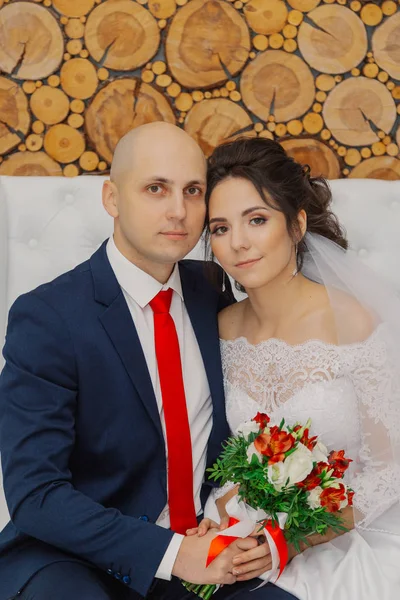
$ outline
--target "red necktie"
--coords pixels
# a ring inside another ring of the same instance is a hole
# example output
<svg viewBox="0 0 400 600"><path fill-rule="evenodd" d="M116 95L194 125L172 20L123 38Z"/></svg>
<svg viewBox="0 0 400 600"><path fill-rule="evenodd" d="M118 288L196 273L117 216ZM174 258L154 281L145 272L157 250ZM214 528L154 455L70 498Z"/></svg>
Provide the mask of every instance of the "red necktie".
<svg viewBox="0 0 400 600"><path fill-rule="evenodd" d="M186 530L197 526L197 522L193 494L193 472L191 439L182 372L179 343L174 322L169 312L173 290L169 289L165 291L160 291L150 303L154 316L155 347L161 390L165 421L168 453L168 502L170 514L170 525L172 530L179 533L185 534Z"/></svg>

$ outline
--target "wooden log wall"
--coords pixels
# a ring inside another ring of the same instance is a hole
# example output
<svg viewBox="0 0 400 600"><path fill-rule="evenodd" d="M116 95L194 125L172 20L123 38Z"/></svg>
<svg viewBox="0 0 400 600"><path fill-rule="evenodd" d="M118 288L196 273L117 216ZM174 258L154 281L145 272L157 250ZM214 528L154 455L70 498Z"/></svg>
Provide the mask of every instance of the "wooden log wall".
<svg viewBox="0 0 400 600"><path fill-rule="evenodd" d="M221 141L242 133L279 140L295 158L310 165L313 175L322 174L328 178L357 177L400 179L400 0L369 1L349 0L0 0L0 175L54 175L107 174L117 141L129 130L144 123L160 120L178 124L197 140L207 156Z"/></svg>

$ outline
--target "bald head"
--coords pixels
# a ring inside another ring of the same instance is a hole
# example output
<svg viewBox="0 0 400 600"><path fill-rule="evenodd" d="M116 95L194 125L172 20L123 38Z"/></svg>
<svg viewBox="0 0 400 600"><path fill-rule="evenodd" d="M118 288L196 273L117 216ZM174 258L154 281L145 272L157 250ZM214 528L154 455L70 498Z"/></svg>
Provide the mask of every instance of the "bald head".
<svg viewBox="0 0 400 600"><path fill-rule="evenodd" d="M176 261L180 260L192 250L200 238L205 219L206 161L200 148L192 138L180 128L164 122L156 122L133 129L119 141L114 154L111 171L111 179L104 182L102 195L104 208L114 219L114 242L126 258L160 281L165 282L169 276Z"/></svg>
<svg viewBox="0 0 400 600"><path fill-rule="evenodd" d="M174 153L178 159L181 154L183 160L186 152L194 159L198 159L205 168L205 158L200 148L194 140L182 129L172 124L160 121L146 124L131 130L120 139L115 149L111 169L110 178L118 187L126 176L138 167L138 162L143 162L148 157L152 157L153 161L163 163L163 153ZM156 159L159 155L160 160Z"/></svg>

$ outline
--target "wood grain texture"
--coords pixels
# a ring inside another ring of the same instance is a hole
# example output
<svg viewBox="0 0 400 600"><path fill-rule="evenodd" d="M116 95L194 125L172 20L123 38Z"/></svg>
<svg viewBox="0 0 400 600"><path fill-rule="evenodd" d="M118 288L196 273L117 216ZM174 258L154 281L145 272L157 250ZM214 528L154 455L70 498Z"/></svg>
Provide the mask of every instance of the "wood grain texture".
<svg viewBox="0 0 400 600"><path fill-rule="evenodd" d="M245 106L259 118L267 120L269 115L273 114L277 121L288 121L304 114L312 105L315 94L314 80L311 71L304 61L296 55L279 50L269 50L257 56L243 71L240 89Z"/></svg>
<svg viewBox="0 0 400 600"><path fill-rule="evenodd" d="M120 71L134 70L153 58L158 49L160 41L160 31L156 21L150 12L140 5L128 0L113 0L115 1L102 3L93 10L88 18L85 30L85 44L91 56L97 62L108 68Z"/></svg>
<svg viewBox="0 0 400 600"><path fill-rule="evenodd" d="M245 129L250 129L252 122L245 110L235 103L227 99L211 99L209 100L204 100L195 105L189 113L185 121L185 130L195 139L202 149L205 155L209 156L217 145L223 141L230 138Z"/></svg>
<svg viewBox="0 0 400 600"><path fill-rule="evenodd" d="M396 119L396 107L392 96L385 85L375 80L364 77L348 78L331 91L324 105L323 114L326 125L338 141L349 146L367 145L379 141L377 130L381 130L385 132L390 132Z"/></svg>
<svg viewBox="0 0 400 600"><path fill-rule="evenodd" d="M116 145L120 138L133 128L143 124L155 121L165 121L175 124L175 118L174 113L167 99L152 86L134 78L128 79L123 78L112 82L104 87L95 97L86 112L86 131L89 139L101 157L110 163Z"/></svg>
<svg viewBox="0 0 400 600"><path fill-rule="evenodd" d="M33 152L26 151L22 152L18 152L12 155L0 165L0 175L23 176L62 176L62 171L60 165L49 157L45 152Z"/></svg>
<svg viewBox="0 0 400 600"><path fill-rule="evenodd" d="M281 142L295 159L309 164L313 173L335 178L348 176L400 178L398 163L400 159L400 1L389 0L192 0L0 0L0 167L8 174L77 176L84 173L101 174L108 173L116 144L127 131L144 123L163 120L184 128L200 145L207 157L220 142L242 135L263 137Z"/></svg>
<svg viewBox="0 0 400 600"><path fill-rule="evenodd" d="M384 156L380 157L375 157L365 160L353 169L349 176L351 178L366 178L390 180L396 180L400 179L400 160L389 156Z"/></svg>
<svg viewBox="0 0 400 600"><path fill-rule="evenodd" d="M193 0L182 7L172 20L166 39L165 48L167 61L172 74L180 84L189 88L206 88L224 83L230 75L234 76L242 69L248 57L250 49L250 37L248 28L244 19L229 3L219 0Z"/></svg>
<svg viewBox="0 0 400 600"><path fill-rule="evenodd" d="M21 141L21 136L25 135L28 133L31 120L28 108L28 101L26 95L17 83L0 76L0 154L4 154L18 145Z"/></svg>
<svg viewBox="0 0 400 600"><path fill-rule="evenodd" d="M366 54L368 45L366 29L360 18L352 11L345 6L333 5L324 5L308 13L308 20L300 24L298 39L299 49L307 63L315 69L324 73L344 73L357 66Z"/></svg>
<svg viewBox="0 0 400 600"><path fill-rule="evenodd" d="M18 79L38 79L46 77L58 69L61 63L64 49L64 42L61 30L57 21L50 12L41 6L27 2L19 2L6 5L0 10L0 69Z"/></svg>
<svg viewBox="0 0 400 600"><path fill-rule="evenodd" d="M399 12L385 20L383 24L376 28L372 37L372 47L375 59L380 68L388 72L390 76L396 79L400 79L400 12Z"/></svg>
<svg viewBox="0 0 400 600"><path fill-rule="evenodd" d="M340 164L337 156L331 148L322 142L313 138L303 138L289 139L280 142L285 151L298 162L304 165L309 165L311 170L310 172L311 176L316 177L322 176L331 179L335 179L340 178Z"/></svg>

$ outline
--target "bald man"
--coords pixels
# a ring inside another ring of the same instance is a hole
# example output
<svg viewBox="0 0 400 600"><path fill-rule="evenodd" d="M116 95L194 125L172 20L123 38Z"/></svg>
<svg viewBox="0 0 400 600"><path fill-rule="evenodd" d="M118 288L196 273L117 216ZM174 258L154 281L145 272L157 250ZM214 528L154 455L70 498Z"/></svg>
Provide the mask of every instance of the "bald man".
<svg viewBox="0 0 400 600"><path fill-rule="evenodd" d="M268 549L251 538L232 544L205 570L206 558L215 530L210 530L205 537L184 536L185 531L196 524L210 489L204 482L205 469L214 463L229 432L226 422L216 314L234 299L229 286L222 292L223 273L215 266L218 287L211 286L199 261L181 261L199 241L205 218L206 163L199 147L183 130L165 123L151 123L128 133L116 147L109 181L103 185L103 205L114 221L114 234L89 260L50 283L18 298L11 310L4 353L6 364L0 379L1 411L0 443L5 489L11 520L0 535L0 600L15 598L26 600L123 600L183 598L191 596L180 583L179 577L195 582L227 584L218 593L219 598L247 598L250 582L244 581L263 572L268 564ZM246 561L238 584L232 561L240 552ZM273 586L263 589L263 599L290 597Z"/></svg>

